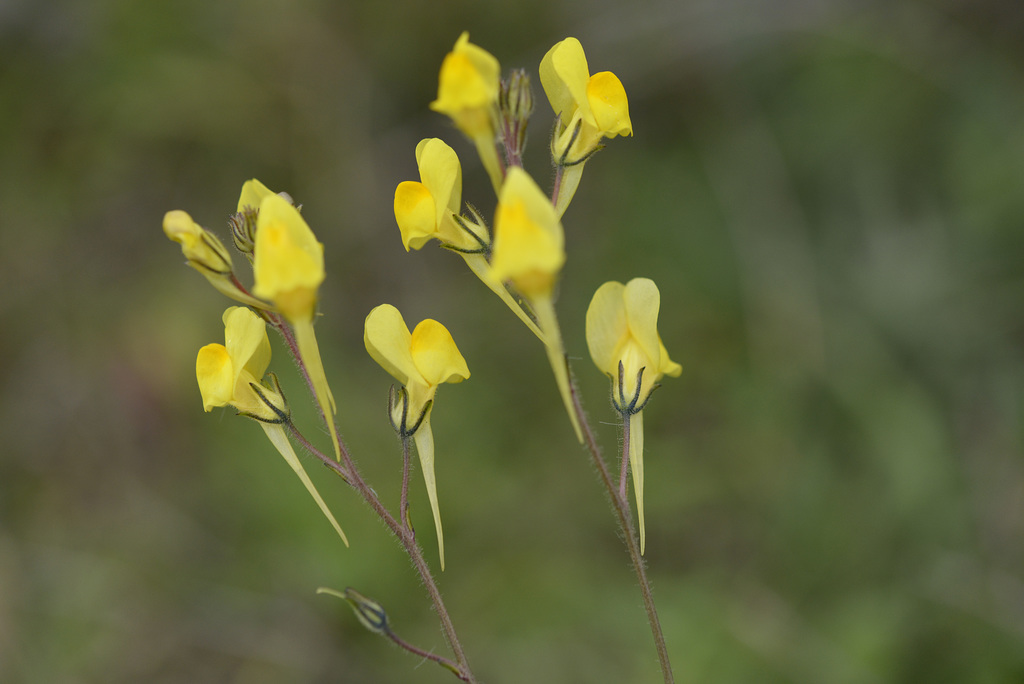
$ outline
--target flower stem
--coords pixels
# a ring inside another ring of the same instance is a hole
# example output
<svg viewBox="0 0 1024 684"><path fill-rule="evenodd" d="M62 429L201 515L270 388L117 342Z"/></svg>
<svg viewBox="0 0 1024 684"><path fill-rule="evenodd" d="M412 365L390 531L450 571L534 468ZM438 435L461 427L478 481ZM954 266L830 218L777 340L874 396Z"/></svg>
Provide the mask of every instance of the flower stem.
<svg viewBox="0 0 1024 684"><path fill-rule="evenodd" d="M454 665L445 659L430 658L452 671L460 680L472 684L478 682L472 671L440 592L413 532L407 525L407 517L403 514L403 522L399 522L386 508L374 490L366 483L337 432L332 415L318 402L323 419L328 422L334 441L334 447L340 458L336 461L317 449L289 422L288 427L292 435L319 460L338 474L357 491L402 545L417 571L439 618L442 630L456 660ZM301 354L294 354L295 360L304 375L309 376ZM419 649L410 651L423 656ZM399 639L398 645L405 647Z"/></svg>
<svg viewBox="0 0 1024 684"><path fill-rule="evenodd" d="M411 457L410 440L408 436L403 436L401 440L403 455L403 468L402 483L400 503L400 516L403 527L410 532L412 531L408 513L409 507L409 502L408 498L411 463Z"/></svg>
<svg viewBox="0 0 1024 684"><path fill-rule="evenodd" d="M637 576L663 676L664 684L674 684L674 677L663 632L661 626L638 540L632 524L632 518L627 497L615 486L610 472L597 444L591 427L584 412L575 383L570 380L571 395L576 416L583 431L585 444L602 482L606 489L619 522L625 543ZM624 440L627 450L629 442L627 433ZM624 461L629 458L624 454ZM622 478L623 485L626 478Z"/></svg>

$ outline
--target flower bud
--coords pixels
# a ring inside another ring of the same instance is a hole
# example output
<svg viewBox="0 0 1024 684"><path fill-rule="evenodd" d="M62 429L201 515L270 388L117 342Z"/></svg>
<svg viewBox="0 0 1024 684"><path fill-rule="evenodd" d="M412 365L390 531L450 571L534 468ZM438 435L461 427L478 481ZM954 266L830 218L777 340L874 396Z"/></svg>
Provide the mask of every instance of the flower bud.
<svg viewBox="0 0 1024 684"><path fill-rule="evenodd" d="M350 605L361 624L373 633L386 636L391 632L386 612L380 604L348 586L341 595Z"/></svg>
<svg viewBox="0 0 1024 684"><path fill-rule="evenodd" d="M230 255L217 237L194 222L189 214L180 210L166 212L163 223L163 229L168 238L180 244L190 266L207 276L224 276L232 273L233 267Z"/></svg>
<svg viewBox="0 0 1024 684"><path fill-rule="evenodd" d="M499 95L499 119L500 131L506 150L506 154L512 165L520 165L527 138L527 126L534 107L533 96L529 77L525 70L517 69L512 71L508 79L502 80Z"/></svg>

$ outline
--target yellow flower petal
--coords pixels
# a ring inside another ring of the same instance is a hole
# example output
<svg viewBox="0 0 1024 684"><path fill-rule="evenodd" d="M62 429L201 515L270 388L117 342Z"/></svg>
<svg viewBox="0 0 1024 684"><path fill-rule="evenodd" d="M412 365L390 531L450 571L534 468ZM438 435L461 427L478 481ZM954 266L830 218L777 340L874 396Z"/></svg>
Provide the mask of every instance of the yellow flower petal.
<svg viewBox="0 0 1024 684"><path fill-rule="evenodd" d="M231 358L236 365L236 377L242 370L246 370L256 378L263 378L271 358L271 348L267 334L265 321L246 307L230 307L224 313L222 318L225 326L225 345Z"/></svg>
<svg viewBox="0 0 1024 684"><path fill-rule="evenodd" d="M244 183L237 206L236 212L242 212L247 206L253 210L259 209L263 198L269 195L275 194L261 182L256 179L252 179Z"/></svg>
<svg viewBox="0 0 1024 684"><path fill-rule="evenodd" d="M485 50L469 42L469 33L463 31L451 52L443 60L439 78L438 98L430 104L430 108L453 117L465 110L488 107L497 100L500 74L500 66L497 59Z"/></svg>
<svg viewBox="0 0 1024 684"><path fill-rule="evenodd" d="M434 198L436 205L435 224L440 225L446 213L459 213L461 206L462 178L461 164L455 151L443 141L437 138L429 138L420 141L416 149L416 157L421 180Z"/></svg>
<svg viewBox="0 0 1024 684"><path fill-rule="evenodd" d="M639 346L651 367L647 369L647 373L655 373L660 366L660 340L657 330L657 323L660 306L660 293L654 282L646 278L635 278L627 283L623 290L622 295L631 337Z"/></svg>
<svg viewBox="0 0 1024 684"><path fill-rule="evenodd" d="M658 373L662 375L667 375L671 377L677 377L681 375L682 370L682 366L678 363L671 360L665 347L659 338L661 365Z"/></svg>
<svg viewBox="0 0 1024 684"><path fill-rule="evenodd" d="M632 135L632 129L628 111L628 102L626 94L620 80L612 73L607 71L596 74L589 79L586 89L586 94L588 103L598 129L607 137Z"/></svg>
<svg viewBox="0 0 1024 684"><path fill-rule="evenodd" d="M586 58L581 44L576 38L570 37L554 45L542 60L539 71L542 85L555 113L561 116L560 127L566 126L580 107L585 109L584 120L589 120L589 103L587 97L587 84L590 77Z"/></svg>
<svg viewBox="0 0 1024 684"><path fill-rule="evenodd" d="M440 323L431 319L425 319L418 324L412 333L410 341L411 356L420 375L428 385L437 385L443 383L456 383L468 378L470 374L466 361L459 351L449 331Z"/></svg>
<svg viewBox="0 0 1024 684"><path fill-rule="evenodd" d="M423 183L414 181L403 181L396 189L394 200L394 211L397 223L401 232L403 243L407 251L411 249L419 249L437 234L436 211L436 204L429 190Z"/></svg>
<svg viewBox="0 0 1024 684"><path fill-rule="evenodd" d="M204 411L209 412L215 407L225 406L232 401L235 375L232 362L228 350L221 344L210 344L201 348L198 353L196 363L196 375L203 402Z"/></svg>
<svg viewBox="0 0 1024 684"><path fill-rule="evenodd" d="M368 352L372 358L403 385L410 385L410 379L426 384L416 366L411 353L411 334L400 312L391 304L383 304L374 308L366 317L364 331L364 343Z"/></svg>
<svg viewBox="0 0 1024 684"><path fill-rule="evenodd" d="M316 301L316 290L324 279L323 248L296 208L280 196L272 194L264 197L261 202L258 219L253 267L255 280L254 293L273 302L290 321L312 319Z"/></svg>
<svg viewBox="0 0 1024 684"><path fill-rule="evenodd" d="M563 228L550 201L525 171L517 166L509 169L499 197L499 204L495 214L495 233L492 255L492 272L499 280L511 280L522 293L530 297L550 292L565 260Z"/></svg>
<svg viewBox="0 0 1024 684"><path fill-rule="evenodd" d="M601 285L595 293L586 314L586 339L593 362L603 373L616 377L617 369L622 342L628 336L628 325L623 297L624 286L620 282L610 281Z"/></svg>

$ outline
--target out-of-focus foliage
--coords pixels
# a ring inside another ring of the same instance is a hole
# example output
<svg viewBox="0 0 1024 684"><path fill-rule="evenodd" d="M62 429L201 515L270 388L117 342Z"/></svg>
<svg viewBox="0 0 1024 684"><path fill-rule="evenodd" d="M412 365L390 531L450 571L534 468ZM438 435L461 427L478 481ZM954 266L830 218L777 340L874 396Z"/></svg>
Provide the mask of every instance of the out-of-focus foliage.
<svg viewBox="0 0 1024 684"><path fill-rule="evenodd" d="M408 562L350 491L306 463L353 542L347 550L255 425L225 412L204 415L193 372L196 349L220 338L224 299L190 268L160 230L165 210L183 209L223 238L243 180L255 177L292 194L325 247L326 269L317 328L343 434L377 491L397 503L400 454L384 413L388 382L362 349L362 321L372 306L389 301L415 320L435 317L451 330L474 373L436 416L437 475L448 544L442 587L476 673L488 682L657 682L657 664L636 587L600 488L566 421L539 343L453 256L432 248L406 254L391 210L394 187L416 175L414 148L423 137L443 136L464 159L465 199L491 215L494 195L466 140L429 109L441 59L463 29L508 67L535 69L550 45L571 34L582 40L593 71L613 69L627 90L635 138L617 139L593 159L565 219L567 255L558 305L567 348L607 450L617 449L606 381L587 360L582 318L591 295L603 281L651 277L663 293L659 331L684 375L658 391L646 413L647 560L678 679L696 682L1018 682L1024 680L1024 72L1024 13L1015 2L712 1L483 3L161 2L13 0L0 5L0 676L3 682L448 682L449 673L405 655L361 628L344 604L312 593L317 586L352 586L382 602L397 634L443 653L444 641ZM544 187L550 114L538 105L526 164ZM276 346L274 365L302 422L316 432L296 373ZM428 554L434 546L426 496L414 487L413 516Z"/></svg>

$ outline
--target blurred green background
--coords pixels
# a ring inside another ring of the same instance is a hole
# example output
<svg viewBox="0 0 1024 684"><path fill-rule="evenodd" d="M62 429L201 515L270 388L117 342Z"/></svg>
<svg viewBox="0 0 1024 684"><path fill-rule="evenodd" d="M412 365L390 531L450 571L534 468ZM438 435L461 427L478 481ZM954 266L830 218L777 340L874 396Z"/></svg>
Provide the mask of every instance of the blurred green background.
<svg viewBox="0 0 1024 684"><path fill-rule="evenodd" d="M316 466L309 466L353 542L346 550L257 427L225 410L204 415L194 379L194 354L201 345L222 339L221 311L228 303L191 270L160 229L163 212L180 208L223 236L243 181L254 176L296 198L327 251L318 331L345 439L385 501L397 501L400 454L383 412L390 378L362 350L362 318L379 302L396 304L411 324L430 316L448 325L473 370L469 382L441 388L433 420L449 567L439 581L477 674L486 682L654 682L660 679L639 593L594 472L572 437L539 344L454 256L433 247L406 255L390 208L396 184L416 177L414 146L422 137L443 136L463 157L466 199L490 216L495 199L467 141L429 109L441 60L463 29L508 67L535 69L548 47L569 34L582 39L593 71L614 70L628 89L635 138L616 140L591 162L565 222L569 255L557 308L586 403L609 454L617 448L606 383L587 358L582 319L592 292L605 280L651 276L662 288L661 335L685 374L664 383L647 414L647 559L674 665L680 682L1024 682L1024 47L1024 6L1013 1L713 0L584 3L580 1L339 3L323 1L173 2L6 0L0 8L0 682L452 682L453 677L363 631L343 602L312 593L317 586L354 587L384 603L399 634L425 648L448 654L430 606L408 562L367 509ZM539 85L528 168L546 185L549 109ZM429 559L437 554L419 472L413 478L414 517ZM303 390L279 345L274 366L297 405Z"/></svg>

